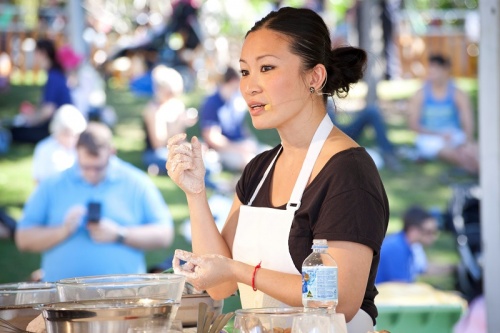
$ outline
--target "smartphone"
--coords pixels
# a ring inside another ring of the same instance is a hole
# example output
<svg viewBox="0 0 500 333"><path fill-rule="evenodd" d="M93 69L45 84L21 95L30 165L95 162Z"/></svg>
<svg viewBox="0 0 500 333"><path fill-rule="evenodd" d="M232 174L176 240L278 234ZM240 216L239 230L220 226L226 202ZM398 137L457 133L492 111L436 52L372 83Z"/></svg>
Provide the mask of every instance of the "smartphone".
<svg viewBox="0 0 500 333"><path fill-rule="evenodd" d="M97 223L100 221L101 217L101 203L99 202L89 202L87 205L87 223Z"/></svg>

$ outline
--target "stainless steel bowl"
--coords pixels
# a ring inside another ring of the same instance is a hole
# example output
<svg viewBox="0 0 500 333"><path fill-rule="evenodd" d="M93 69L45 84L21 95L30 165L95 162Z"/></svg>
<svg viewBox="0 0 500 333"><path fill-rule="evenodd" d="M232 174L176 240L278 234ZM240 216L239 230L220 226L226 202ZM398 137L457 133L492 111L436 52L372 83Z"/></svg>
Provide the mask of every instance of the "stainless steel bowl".
<svg viewBox="0 0 500 333"><path fill-rule="evenodd" d="M208 305L208 311L211 311L215 313L214 317L222 313L224 302L223 300L215 300L210 297L206 292L202 294L186 294L182 296L180 306L178 310L176 318L182 321L183 327L194 327L197 325L199 304L204 303Z"/></svg>
<svg viewBox="0 0 500 333"><path fill-rule="evenodd" d="M47 333L126 333L133 330L151 331L152 332L168 329L172 321L176 314L179 304L175 303L170 300L164 300L147 298L139 299L117 299L95 300L56 303L38 306L44 317Z"/></svg>

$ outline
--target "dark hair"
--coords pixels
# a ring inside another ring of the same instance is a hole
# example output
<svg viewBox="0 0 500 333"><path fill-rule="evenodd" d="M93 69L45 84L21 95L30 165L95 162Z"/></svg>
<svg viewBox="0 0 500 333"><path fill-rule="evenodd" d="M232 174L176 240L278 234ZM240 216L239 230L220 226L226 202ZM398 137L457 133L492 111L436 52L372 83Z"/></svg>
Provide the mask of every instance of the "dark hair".
<svg viewBox="0 0 500 333"><path fill-rule="evenodd" d="M424 221L433 217L430 213L421 207L419 206L412 206L406 210L403 216L403 222L404 224L403 231L406 232L408 231L410 227L420 227L424 222Z"/></svg>
<svg viewBox="0 0 500 333"><path fill-rule="evenodd" d="M304 70L309 70L318 64L322 64L326 67L327 77L321 92L335 94L339 97L347 96L351 85L359 81L363 76L367 60L367 55L365 51L359 48L348 46L343 46L332 49L329 30L322 18L313 10L302 8L283 7L277 11L272 12L259 21L247 32L246 36L251 33L263 29L273 30L288 37L290 42L291 52L301 57ZM325 102L328 96L324 94Z"/></svg>
<svg viewBox="0 0 500 333"><path fill-rule="evenodd" d="M85 148L89 154L97 156L104 150L110 149L112 146L112 133L109 127L102 123L96 122L90 122L85 130L80 134L76 147L79 148Z"/></svg>
<svg viewBox="0 0 500 333"><path fill-rule="evenodd" d="M240 78L240 74L232 67L228 67L225 72L222 79L223 79L222 83L227 83Z"/></svg>
<svg viewBox="0 0 500 333"><path fill-rule="evenodd" d="M41 39L37 41L36 45L36 49L39 51L43 52L49 59L51 63L51 68L54 68L64 72L63 68L56 55L56 49L55 45L53 41L49 39Z"/></svg>
<svg viewBox="0 0 500 333"><path fill-rule="evenodd" d="M442 67L449 68L451 64L449 59L446 57L440 54L431 54L428 59L428 62L436 64Z"/></svg>

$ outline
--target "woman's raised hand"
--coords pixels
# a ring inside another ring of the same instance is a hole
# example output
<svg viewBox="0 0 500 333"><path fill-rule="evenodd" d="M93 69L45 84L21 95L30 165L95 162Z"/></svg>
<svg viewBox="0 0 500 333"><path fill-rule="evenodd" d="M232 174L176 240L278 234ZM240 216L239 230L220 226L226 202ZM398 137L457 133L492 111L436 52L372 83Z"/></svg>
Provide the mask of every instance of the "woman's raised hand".
<svg viewBox="0 0 500 333"><path fill-rule="evenodd" d="M204 181L205 169L203 161L201 144L197 137L193 137L190 143L186 141L186 134L182 133L174 136L169 139L167 144L168 152L166 167L170 178L187 194L197 194L202 192L205 187Z"/></svg>

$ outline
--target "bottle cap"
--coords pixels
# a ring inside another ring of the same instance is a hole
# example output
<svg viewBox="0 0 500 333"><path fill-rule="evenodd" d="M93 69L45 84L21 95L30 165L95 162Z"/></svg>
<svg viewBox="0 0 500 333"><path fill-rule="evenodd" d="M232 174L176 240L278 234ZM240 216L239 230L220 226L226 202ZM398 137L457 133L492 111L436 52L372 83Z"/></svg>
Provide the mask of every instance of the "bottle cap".
<svg viewBox="0 0 500 333"><path fill-rule="evenodd" d="M319 248L326 248L328 247L327 240L325 239L314 239L312 249Z"/></svg>

